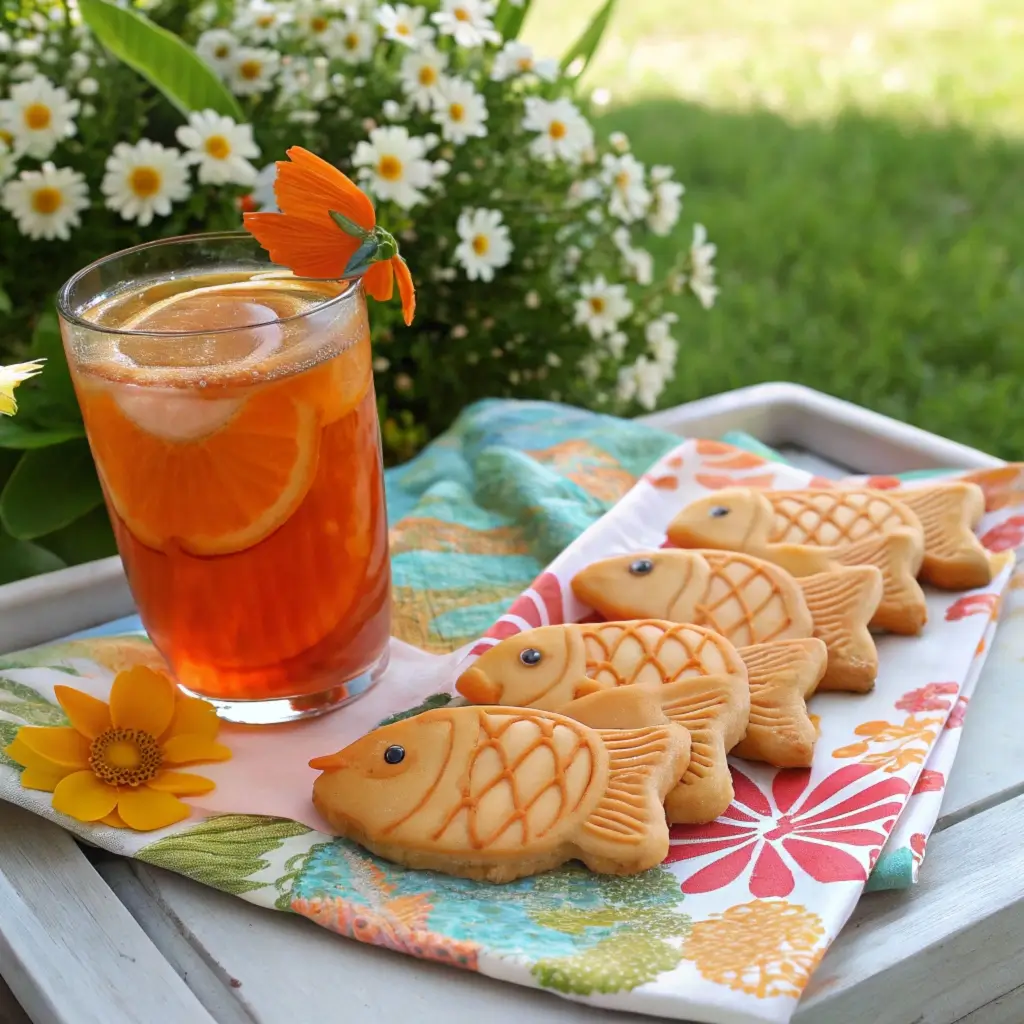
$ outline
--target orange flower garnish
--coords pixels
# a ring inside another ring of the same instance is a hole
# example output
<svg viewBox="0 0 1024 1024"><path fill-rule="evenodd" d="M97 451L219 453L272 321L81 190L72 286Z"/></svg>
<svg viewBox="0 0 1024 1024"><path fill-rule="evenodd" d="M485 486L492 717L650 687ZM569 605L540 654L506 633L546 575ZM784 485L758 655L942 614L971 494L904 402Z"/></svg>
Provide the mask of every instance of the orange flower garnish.
<svg viewBox="0 0 1024 1024"><path fill-rule="evenodd" d="M365 292L379 301L391 300L396 276L405 324L411 324L415 310L415 292L411 275L393 236L376 224L374 207L367 196L339 169L299 146L286 151L290 161L278 161L275 193L280 213L244 213L245 226L267 251L274 262L287 267L300 277L337 280L362 274Z"/></svg>
<svg viewBox="0 0 1024 1024"><path fill-rule="evenodd" d="M74 688L58 685L53 691L72 724L68 727L21 727L4 753L23 766L21 786L53 793L53 808L78 820L143 831L162 828L189 817L192 808L177 797L204 794L215 788L212 780L177 770L178 766L229 759L232 751L215 741L219 725L212 704L179 694L167 676L141 664L116 675L108 704Z"/></svg>

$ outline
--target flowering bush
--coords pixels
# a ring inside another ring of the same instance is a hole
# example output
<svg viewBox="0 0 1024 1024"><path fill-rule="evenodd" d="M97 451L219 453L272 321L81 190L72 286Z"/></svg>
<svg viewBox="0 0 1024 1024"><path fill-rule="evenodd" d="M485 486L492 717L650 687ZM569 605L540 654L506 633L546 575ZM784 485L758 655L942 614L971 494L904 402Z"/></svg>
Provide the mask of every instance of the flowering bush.
<svg viewBox="0 0 1024 1024"><path fill-rule="evenodd" d="M397 307L373 309L374 367L390 457L403 456L448 424L461 406L479 397L514 395L562 400L619 412L653 408L677 363L668 294L690 294L707 308L715 301L713 248L697 223L691 247L659 275L644 241L675 229L684 191L668 167L643 167L622 135L597 139L576 83L592 53L615 2L611 0L562 63L538 57L516 37L530 0L423 0L417 4L330 0L156 0L145 14L186 41L217 76L210 81L224 96L208 110L183 103L187 83L173 82L171 64L126 53L99 30L96 18L120 11L103 0L34 3L0 25L0 312L0 356L43 356L28 330L65 278L89 260L150 238L240 225L239 209L273 209L273 164L290 144L306 146L351 174L376 200L380 218L399 238L420 290L416 324L410 331L399 324ZM89 25L129 63L123 63L98 44ZM26 390L23 417L28 429L34 416Z"/></svg>

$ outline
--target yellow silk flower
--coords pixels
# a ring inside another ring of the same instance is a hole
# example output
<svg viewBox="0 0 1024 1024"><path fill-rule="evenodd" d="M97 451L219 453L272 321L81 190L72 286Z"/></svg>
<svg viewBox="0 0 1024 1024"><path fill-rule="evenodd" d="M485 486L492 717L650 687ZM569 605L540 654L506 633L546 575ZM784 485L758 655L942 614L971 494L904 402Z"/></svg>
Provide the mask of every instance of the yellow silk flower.
<svg viewBox="0 0 1024 1024"><path fill-rule="evenodd" d="M8 366L0 366L0 415L13 416L17 410L17 404L14 393L18 385L41 371L43 360L34 361Z"/></svg>
<svg viewBox="0 0 1024 1024"><path fill-rule="evenodd" d="M26 788L53 792L53 809L80 820L145 831L166 827L189 816L191 808L177 797L206 794L215 787L209 779L175 770L176 766L229 759L232 751L215 741L220 724L210 703L180 694L166 675L144 666L137 666L117 674L107 703L68 686L55 686L55 695L71 722L71 727L21 727L5 753L25 767L20 782Z"/></svg>

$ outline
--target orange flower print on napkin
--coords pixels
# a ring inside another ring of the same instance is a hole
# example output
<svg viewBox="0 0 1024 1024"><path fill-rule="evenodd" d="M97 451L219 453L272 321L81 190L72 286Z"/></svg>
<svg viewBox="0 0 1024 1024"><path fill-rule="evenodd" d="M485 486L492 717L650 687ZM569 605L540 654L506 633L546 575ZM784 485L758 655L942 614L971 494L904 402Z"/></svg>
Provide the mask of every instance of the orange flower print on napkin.
<svg viewBox="0 0 1024 1024"><path fill-rule="evenodd" d="M832 756L839 759L858 758L861 764L870 765L887 773L897 772L911 765L922 764L944 723L944 717L938 718L929 717L919 718L912 713L901 723L892 723L884 721L873 721L860 724L853 732L862 739L833 751Z"/></svg>
<svg viewBox="0 0 1024 1024"><path fill-rule="evenodd" d="M374 207L367 196L340 170L300 146L287 150L288 161L278 161L274 190L280 213L244 213L245 226L275 261L301 277L330 280L361 276L365 292L378 301L390 301L396 280L406 325L411 324L415 313L415 292L412 277L393 236L376 223Z"/></svg>
<svg viewBox="0 0 1024 1024"><path fill-rule="evenodd" d="M53 792L52 807L78 820L141 831L160 829L189 817L192 809L178 797L201 795L214 789L214 783L207 778L177 770L179 766L227 760L231 750L215 741L220 724L209 702L180 695L167 676L142 665L120 673L114 680L108 703L62 684L53 688L57 699L72 724L68 727L21 727L4 753L24 767L20 784L25 788Z"/></svg>

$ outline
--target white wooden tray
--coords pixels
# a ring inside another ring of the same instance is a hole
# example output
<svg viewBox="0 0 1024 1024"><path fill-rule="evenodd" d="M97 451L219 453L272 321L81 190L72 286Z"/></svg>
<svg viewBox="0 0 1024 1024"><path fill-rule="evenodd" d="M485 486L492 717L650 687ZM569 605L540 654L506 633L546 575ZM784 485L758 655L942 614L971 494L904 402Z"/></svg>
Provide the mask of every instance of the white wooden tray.
<svg viewBox="0 0 1024 1024"><path fill-rule="evenodd" d="M344 1019L347 1024L412 1020L427 1024L485 1020L491 1024L599 1024L604 1020L638 1022L651 1018L613 1015L344 940L290 916L262 910L164 871L105 855L88 857L65 832L10 805L0 805L0 972L36 1024L317 1024ZM981 678L920 884L910 891L867 896L815 974L795 1019L803 1024L1019 1024L1024 1018L1024 759L1024 699ZM712 437L742 429L822 475L996 466L1000 460L803 387L768 383L656 413L644 422L684 435ZM131 613L132 602L117 558L0 588L0 651L20 648Z"/></svg>

